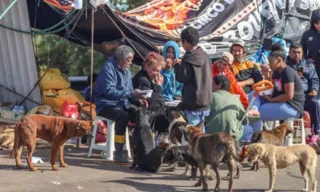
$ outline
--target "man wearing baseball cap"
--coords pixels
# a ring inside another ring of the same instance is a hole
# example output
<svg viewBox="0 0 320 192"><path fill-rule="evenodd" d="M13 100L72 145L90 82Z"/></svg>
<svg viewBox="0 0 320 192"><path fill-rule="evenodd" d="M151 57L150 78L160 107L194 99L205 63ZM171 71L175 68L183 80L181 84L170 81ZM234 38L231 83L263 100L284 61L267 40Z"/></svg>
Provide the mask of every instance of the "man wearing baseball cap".
<svg viewBox="0 0 320 192"><path fill-rule="evenodd" d="M231 69L233 73L237 80L238 80L239 84L247 94L251 92L252 90L252 85L262 80L263 80L262 74L261 73L258 68L253 62L245 60L244 57L246 55L247 51L244 44L244 41L240 40L238 40L233 43L230 49L230 51L234 57L234 60L231 66Z"/></svg>
<svg viewBox="0 0 320 192"><path fill-rule="evenodd" d="M229 67L233 62L234 58L232 54L227 52L223 52L220 58L216 62L212 64L212 72L213 78L218 75L225 75L230 81L230 92L233 94L239 95L240 96L240 100L244 107L246 108L248 105L248 98L246 94L243 89L239 86L238 82L235 77L229 69Z"/></svg>

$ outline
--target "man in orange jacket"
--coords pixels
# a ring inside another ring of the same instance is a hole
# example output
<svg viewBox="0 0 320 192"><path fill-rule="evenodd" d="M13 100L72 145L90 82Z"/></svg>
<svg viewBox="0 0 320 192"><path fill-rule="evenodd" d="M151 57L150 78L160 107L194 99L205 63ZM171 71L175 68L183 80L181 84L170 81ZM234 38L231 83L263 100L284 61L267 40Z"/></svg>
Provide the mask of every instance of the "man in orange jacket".
<svg viewBox="0 0 320 192"><path fill-rule="evenodd" d="M227 52L223 52L221 58L216 61L216 62L212 64L212 72L213 78L218 75L225 75L230 81L230 92L233 94L239 95L241 103L243 104L244 108L247 108L249 103L248 98L248 97L244 91L239 85L238 82L231 71L229 70L228 66L232 65L234 58L232 54Z"/></svg>

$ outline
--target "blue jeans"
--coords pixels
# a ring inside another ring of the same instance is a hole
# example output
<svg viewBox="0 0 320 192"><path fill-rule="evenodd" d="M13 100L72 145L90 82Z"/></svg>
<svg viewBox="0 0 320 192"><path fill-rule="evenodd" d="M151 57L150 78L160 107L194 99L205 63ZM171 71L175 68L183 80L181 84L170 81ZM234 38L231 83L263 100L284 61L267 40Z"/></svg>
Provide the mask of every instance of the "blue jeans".
<svg viewBox="0 0 320 192"><path fill-rule="evenodd" d="M251 139L254 133L258 131L261 131L262 129L262 121L256 121L254 122L248 124L250 125L243 125L243 135L241 139L239 140L242 141L249 141L247 142L251 141Z"/></svg>
<svg viewBox="0 0 320 192"><path fill-rule="evenodd" d="M200 122L205 120L205 117L209 115L210 111L211 110L201 111L192 111L184 110L184 113L187 119L188 123L189 124L193 126L195 126L200 123ZM203 133L205 133L205 129L204 125L202 129Z"/></svg>
<svg viewBox="0 0 320 192"><path fill-rule="evenodd" d="M300 117L300 113L294 108L290 105L284 102L276 103L269 103L258 95L255 100L251 108L252 109L258 110L260 114L260 119L263 121L267 121L284 120L290 118L298 118ZM250 102L253 97L253 93L252 91L249 95L249 100Z"/></svg>

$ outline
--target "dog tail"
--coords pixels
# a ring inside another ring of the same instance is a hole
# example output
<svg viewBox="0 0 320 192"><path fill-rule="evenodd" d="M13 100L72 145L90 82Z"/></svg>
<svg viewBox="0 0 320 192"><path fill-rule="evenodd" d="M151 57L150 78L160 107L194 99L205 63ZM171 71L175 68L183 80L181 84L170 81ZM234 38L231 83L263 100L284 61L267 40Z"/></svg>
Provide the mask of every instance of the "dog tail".
<svg viewBox="0 0 320 192"><path fill-rule="evenodd" d="M10 157L13 157L18 149L20 144L20 134L21 122L18 122L15 127L14 134L14 147L12 151L10 153Z"/></svg>
<svg viewBox="0 0 320 192"><path fill-rule="evenodd" d="M237 145L236 141L232 138L233 139L229 139L227 143L227 146L229 150L231 155L234 159L235 160L239 162L242 162L244 160L245 156L245 150L242 150L242 153L239 157L237 153L237 148L236 144Z"/></svg>

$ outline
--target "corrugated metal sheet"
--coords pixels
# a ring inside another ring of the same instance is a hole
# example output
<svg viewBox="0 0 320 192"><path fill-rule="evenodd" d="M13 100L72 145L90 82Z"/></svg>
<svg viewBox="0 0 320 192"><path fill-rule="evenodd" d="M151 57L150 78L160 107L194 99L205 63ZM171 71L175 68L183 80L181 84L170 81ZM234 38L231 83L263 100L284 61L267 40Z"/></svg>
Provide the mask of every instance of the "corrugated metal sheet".
<svg viewBox="0 0 320 192"><path fill-rule="evenodd" d="M38 79L34 53L31 35L16 32L0 27L0 84L5 87L18 93L25 96L31 91ZM2 25L8 26L26 31L30 31L30 25L27 4L26 0L19 0L15 4L0 21ZM9 100L17 100L19 103L24 98L5 89L0 86L0 101ZM41 103L41 99L39 87L37 87L28 98L34 101ZM11 0L0 0L0 14L10 5ZM27 100L23 105L28 109L30 109L36 105L32 102Z"/></svg>

